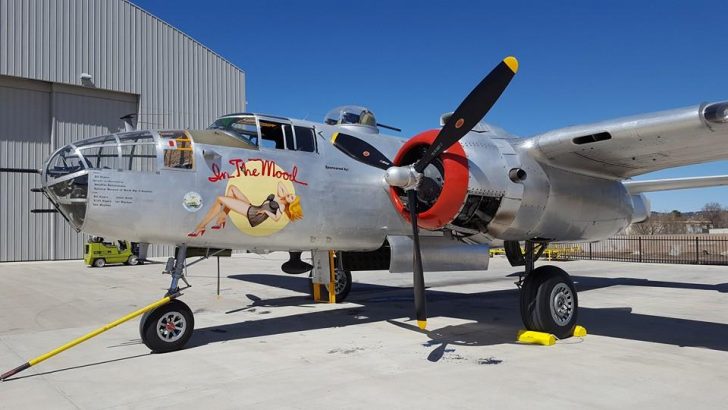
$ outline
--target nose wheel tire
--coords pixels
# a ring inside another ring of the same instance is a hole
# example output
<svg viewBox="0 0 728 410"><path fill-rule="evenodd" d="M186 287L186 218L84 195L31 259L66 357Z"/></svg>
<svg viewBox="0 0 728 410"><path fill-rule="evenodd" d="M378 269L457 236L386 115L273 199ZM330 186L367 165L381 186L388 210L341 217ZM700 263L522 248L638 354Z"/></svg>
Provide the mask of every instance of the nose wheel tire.
<svg viewBox="0 0 728 410"><path fill-rule="evenodd" d="M191 309L184 303L176 299L147 313L142 318L140 324L140 333L143 343L151 350L156 353L162 353L174 351L182 349L189 340L192 335L194 327L194 319Z"/></svg>
<svg viewBox="0 0 728 410"><path fill-rule="evenodd" d="M352 285L352 276L350 271L337 268L335 271L335 285L336 302L339 303L344 301L348 295L351 289ZM327 283L324 287L325 291L323 296L327 298L328 296L329 285ZM313 282L310 282L310 294L313 295ZM309 277L313 276L311 274Z"/></svg>
<svg viewBox="0 0 728 410"><path fill-rule="evenodd" d="M526 329L554 334L557 338L566 338L572 335L577 322L578 310L578 299L576 290L570 276L563 270L554 266L540 266L528 275L522 284L520 298L521 316Z"/></svg>

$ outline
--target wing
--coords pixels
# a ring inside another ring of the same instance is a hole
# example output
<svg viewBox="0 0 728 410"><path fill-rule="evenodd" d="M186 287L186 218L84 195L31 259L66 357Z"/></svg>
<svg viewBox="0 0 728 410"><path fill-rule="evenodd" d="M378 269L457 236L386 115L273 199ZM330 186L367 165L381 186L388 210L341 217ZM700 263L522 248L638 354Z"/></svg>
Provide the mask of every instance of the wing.
<svg viewBox="0 0 728 410"><path fill-rule="evenodd" d="M718 176L690 177L654 180L627 181L623 182L625 186L631 194L637 194L647 192L696 188L723 186L728 185L728 175L720 175Z"/></svg>
<svg viewBox="0 0 728 410"><path fill-rule="evenodd" d="M523 144L538 160L552 166L595 176L622 179L666 168L724 159L728 159L728 101L673 110L560 129L535 136Z"/></svg>

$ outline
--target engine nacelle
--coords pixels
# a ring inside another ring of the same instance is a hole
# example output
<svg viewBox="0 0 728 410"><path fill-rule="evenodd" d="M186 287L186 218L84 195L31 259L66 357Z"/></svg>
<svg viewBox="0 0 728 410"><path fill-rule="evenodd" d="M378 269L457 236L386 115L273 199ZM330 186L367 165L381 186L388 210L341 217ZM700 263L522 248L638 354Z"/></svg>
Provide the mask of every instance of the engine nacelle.
<svg viewBox="0 0 728 410"><path fill-rule="evenodd" d="M597 178L547 166L536 161L525 151L512 144L513 140L504 138L465 139L462 144L468 158L470 177L467 196L460 212L449 226L464 234L472 233L471 239L475 241L540 239L562 241L594 240L608 237L622 230L634 219L639 219L640 215L636 215L632 197L620 181Z"/></svg>
<svg viewBox="0 0 728 410"><path fill-rule="evenodd" d="M621 182L579 174L541 164L514 143L518 141L500 130L487 126L486 135L470 134L452 146L433 162L423 174L430 179L429 184L421 184L419 196L429 200L419 204L418 224L421 228L432 230L445 229L472 243L483 243L495 240L522 240L538 238L543 240L570 241L603 239L620 231L630 223L643 219L649 212L649 205L641 196L632 197ZM399 166L413 163L422 156L440 130L430 130L413 137L404 144L392 162ZM395 207L404 218L409 220L405 191L392 186L389 195Z"/></svg>

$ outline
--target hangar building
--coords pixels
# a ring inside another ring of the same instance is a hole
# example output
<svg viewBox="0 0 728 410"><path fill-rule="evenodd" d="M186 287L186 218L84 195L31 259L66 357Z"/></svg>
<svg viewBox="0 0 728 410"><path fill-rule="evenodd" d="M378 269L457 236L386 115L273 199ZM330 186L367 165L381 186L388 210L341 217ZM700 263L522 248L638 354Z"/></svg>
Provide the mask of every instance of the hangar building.
<svg viewBox="0 0 728 410"><path fill-rule="evenodd" d="M125 0L0 0L0 168L38 169L53 151L75 140L124 130L123 116L137 113L138 128L204 128L220 114L245 111L245 75L242 70L182 32ZM40 187L40 175L20 172L0 172L0 261L52 260L82 258L85 237L75 232L59 214L29 212L34 209L49 209L53 206L39 193L31 193L31 188ZM157 247L151 250L151 255L168 250Z"/></svg>

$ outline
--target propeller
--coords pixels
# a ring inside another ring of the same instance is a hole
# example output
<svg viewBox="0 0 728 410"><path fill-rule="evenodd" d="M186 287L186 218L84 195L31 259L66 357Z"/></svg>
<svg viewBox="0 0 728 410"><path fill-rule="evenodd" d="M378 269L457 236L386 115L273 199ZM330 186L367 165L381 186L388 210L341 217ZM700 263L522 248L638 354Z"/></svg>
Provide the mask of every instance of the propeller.
<svg viewBox="0 0 728 410"><path fill-rule="evenodd" d="M342 133L336 133L331 137L332 144L344 153L354 159L369 165L385 170L393 166L392 162L388 158L372 145L356 137Z"/></svg>
<svg viewBox="0 0 728 410"><path fill-rule="evenodd" d="M425 329L427 316L426 311L425 286L419 239L419 229L417 223L417 214L418 192L424 171L431 162L472 130L474 126L480 122L502 94L518 70L518 60L510 55L504 59L478 84L454 111L423 156L412 165L402 166L393 166L386 156L365 141L349 135L339 133L332 136L332 143L341 151L360 162L386 170L385 181L391 186L399 187L406 191L413 236L413 276L414 298L417 324L421 329Z"/></svg>

